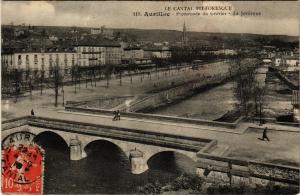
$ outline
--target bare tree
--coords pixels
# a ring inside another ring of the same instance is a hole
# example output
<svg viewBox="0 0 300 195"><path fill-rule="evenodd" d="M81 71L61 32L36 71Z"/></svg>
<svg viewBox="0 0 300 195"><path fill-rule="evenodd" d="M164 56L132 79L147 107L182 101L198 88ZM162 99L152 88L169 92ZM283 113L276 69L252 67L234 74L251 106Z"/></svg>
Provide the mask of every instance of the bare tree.
<svg viewBox="0 0 300 195"><path fill-rule="evenodd" d="M89 71L86 67L84 73L85 71L85 75L86 79L85 78L86 83L86 87L87 89L89 75Z"/></svg>
<svg viewBox="0 0 300 195"><path fill-rule="evenodd" d="M30 93L30 97L32 98L33 82L33 81L32 77L29 77L28 85Z"/></svg>
<svg viewBox="0 0 300 195"><path fill-rule="evenodd" d="M25 84L26 82L25 87L29 82L31 74L31 71L29 67L27 67L25 71Z"/></svg>
<svg viewBox="0 0 300 195"><path fill-rule="evenodd" d="M253 91L253 95L255 106L255 115L258 116L259 116L260 122L261 125L263 123L262 119L263 115L263 109L265 101L264 100L265 93L265 89L261 87L257 84L256 84Z"/></svg>
<svg viewBox="0 0 300 195"><path fill-rule="evenodd" d="M104 72L106 80L106 87L108 88L109 87L109 83L111 76L111 75L113 71L113 66L108 64L106 65L105 66L105 72Z"/></svg>
<svg viewBox="0 0 300 195"><path fill-rule="evenodd" d="M239 102L238 105L239 109L246 115L248 115L250 111L251 101L253 97L253 91L255 83L255 68L244 64L242 68L241 59L239 58L236 59L235 67L233 68L235 73L234 72L235 78L234 76L235 81L234 92L235 96Z"/></svg>
<svg viewBox="0 0 300 195"><path fill-rule="evenodd" d="M55 67L54 65L53 73L52 84L53 82L53 87L55 94L55 107L57 107L58 101L58 95L60 86L62 86L63 77L62 76L60 70L60 68L57 64Z"/></svg>
<svg viewBox="0 0 300 195"><path fill-rule="evenodd" d="M43 87L45 76L45 70L42 68L40 71L40 78L39 76L40 80L40 93L42 96L43 92Z"/></svg>
<svg viewBox="0 0 300 195"><path fill-rule="evenodd" d="M94 65L92 68L91 66L90 75L90 80L92 88L93 86L93 80L94 82L94 86L96 86L96 69L95 71L96 67Z"/></svg>
<svg viewBox="0 0 300 195"><path fill-rule="evenodd" d="M21 84L22 77L21 79L22 72L20 70L16 69L15 68L12 72L12 76L14 84L15 88L14 86L15 90L14 89L15 93L15 102L17 102L19 94L20 94Z"/></svg>
<svg viewBox="0 0 300 195"><path fill-rule="evenodd" d="M71 74L72 82L74 85L74 91L76 94L77 90L77 86L78 74L78 69L77 65L73 64L75 65L72 65L71 70Z"/></svg>
<svg viewBox="0 0 300 195"><path fill-rule="evenodd" d="M119 76L120 86L122 86L122 74L123 70L121 69L119 69Z"/></svg>
<svg viewBox="0 0 300 195"><path fill-rule="evenodd" d="M10 92L11 85L10 87L11 81L11 70L10 72L6 66L4 66L3 68L2 66L1 77L2 84L1 86L2 90L2 94L9 94Z"/></svg>

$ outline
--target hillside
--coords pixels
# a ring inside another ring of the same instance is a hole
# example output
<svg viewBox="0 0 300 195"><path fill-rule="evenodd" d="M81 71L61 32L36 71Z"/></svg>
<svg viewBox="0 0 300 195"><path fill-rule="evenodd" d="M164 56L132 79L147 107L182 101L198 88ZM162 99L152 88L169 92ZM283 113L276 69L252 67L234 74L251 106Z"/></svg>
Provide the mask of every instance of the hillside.
<svg viewBox="0 0 300 195"><path fill-rule="evenodd" d="M271 45L279 47L297 47L299 42L298 38L297 36L275 35L244 34L238 33L222 33L200 32L188 32L189 40L191 44L193 43L205 45L213 45L211 44L223 45L232 47L249 46L254 46ZM116 37L120 37L124 40L143 42L161 42L166 41L172 43L181 41L182 32L174 30L150 29L113 29ZM46 37L50 35L54 35L60 38L65 39L73 39L76 35L90 34L90 28L86 27L76 27L44 26L33 26L34 32L28 34L27 38L34 36L36 39L40 35ZM16 28L20 29L25 30L29 28L28 26L14 26L2 25L2 37L4 38L4 42L9 39L13 39L13 30ZM74 33L75 30L79 33Z"/></svg>

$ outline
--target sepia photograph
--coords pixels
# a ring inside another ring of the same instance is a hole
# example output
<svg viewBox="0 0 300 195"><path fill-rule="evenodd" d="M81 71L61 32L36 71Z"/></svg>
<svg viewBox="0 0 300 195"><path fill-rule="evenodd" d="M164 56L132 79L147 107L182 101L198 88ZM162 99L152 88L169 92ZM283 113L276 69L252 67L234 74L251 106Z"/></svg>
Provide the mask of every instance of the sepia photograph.
<svg viewBox="0 0 300 195"><path fill-rule="evenodd" d="M300 150L300 79L299 49L300 7L299 1L1 1L1 153L1 193L6 194L179 194L299 194Z"/></svg>

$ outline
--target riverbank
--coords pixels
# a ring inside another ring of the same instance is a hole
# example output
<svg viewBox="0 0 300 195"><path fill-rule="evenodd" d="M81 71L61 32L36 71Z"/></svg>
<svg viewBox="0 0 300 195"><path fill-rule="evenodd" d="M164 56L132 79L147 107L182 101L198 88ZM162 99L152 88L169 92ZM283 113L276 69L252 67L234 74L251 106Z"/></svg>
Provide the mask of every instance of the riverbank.
<svg viewBox="0 0 300 195"><path fill-rule="evenodd" d="M268 118L272 118L276 119L278 117L282 115L289 115L292 109L291 100L292 96L292 92L290 88L278 78L276 76L273 72L269 72L268 74L267 72L266 85L265 102L263 106L264 117Z"/></svg>
<svg viewBox="0 0 300 195"><path fill-rule="evenodd" d="M151 105L151 107L146 107L137 111L139 113L153 113L158 112L167 108L168 107L173 106L182 102L183 101L188 99L194 97L194 96L212 89L219 86L223 85L229 81L231 80L229 79L225 79L220 82L212 83L213 84L208 84L196 89L193 89L189 91L182 96L177 96L169 98L164 101L160 102L159 104Z"/></svg>
<svg viewBox="0 0 300 195"><path fill-rule="evenodd" d="M247 184L238 185L230 184L215 180L216 181L209 181L205 178L194 175L183 174L175 179L167 185L161 185L159 182L149 183L144 186L137 187L137 192L140 194L161 194L165 195L170 194L294 194L298 193L298 186L285 186L279 185L274 182L270 182L269 184L265 185L245 185Z"/></svg>

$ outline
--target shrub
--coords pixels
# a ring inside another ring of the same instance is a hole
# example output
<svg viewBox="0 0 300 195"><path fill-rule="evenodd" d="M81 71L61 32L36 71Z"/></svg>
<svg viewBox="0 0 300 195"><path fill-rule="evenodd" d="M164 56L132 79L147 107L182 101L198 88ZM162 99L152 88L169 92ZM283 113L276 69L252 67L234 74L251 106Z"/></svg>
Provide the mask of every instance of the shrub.
<svg viewBox="0 0 300 195"><path fill-rule="evenodd" d="M182 189L185 190L190 189L194 190L199 191L203 182L201 178L197 176L192 176L184 174L174 180L171 184L171 190L177 191Z"/></svg>

